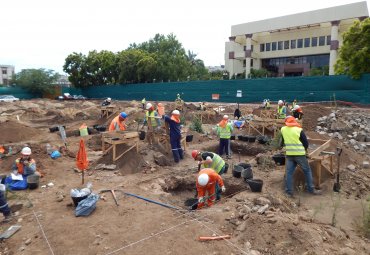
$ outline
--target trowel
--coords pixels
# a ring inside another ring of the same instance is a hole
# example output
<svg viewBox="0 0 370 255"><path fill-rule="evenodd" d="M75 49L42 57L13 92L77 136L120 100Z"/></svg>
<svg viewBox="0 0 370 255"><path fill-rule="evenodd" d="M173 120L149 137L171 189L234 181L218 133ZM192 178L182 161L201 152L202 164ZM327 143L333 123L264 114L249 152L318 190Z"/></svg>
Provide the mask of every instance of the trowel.
<svg viewBox="0 0 370 255"><path fill-rule="evenodd" d="M340 157L342 152L342 148L337 147L336 153L337 159L337 174L336 183L334 183L333 187L333 191L335 192L339 192L341 187L340 186L339 178L340 166Z"/></svg>

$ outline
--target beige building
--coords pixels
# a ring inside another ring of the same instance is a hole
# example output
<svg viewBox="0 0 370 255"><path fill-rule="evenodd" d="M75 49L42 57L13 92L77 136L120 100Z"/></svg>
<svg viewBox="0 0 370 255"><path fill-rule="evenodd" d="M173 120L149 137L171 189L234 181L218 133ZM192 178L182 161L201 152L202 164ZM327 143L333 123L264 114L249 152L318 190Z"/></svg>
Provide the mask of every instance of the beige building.
<svg viewBox="0 0 370 255"><path fill-rule="evenodd" d="M308 75L312 68L318 68L329 67L329 74L334 75L334 65L337 59L338 50L342 44L343 38L343 34L352 25L355 20L363 20L369 16L366 1L312 11L252 22L232 26L229 41L225 43L225 69L229 72L230 78L237 74L243 74L248 79L251 68L256 69L264 68L270 72L275 76L297 76Z"/></svg>
<svg viewBox="0 0 370 255"><path fill-rule="evenodd" d="M5 85L9 85L13 75L15 74L15 70L14 66L6 65L0 65L0 84Z"/></svg>

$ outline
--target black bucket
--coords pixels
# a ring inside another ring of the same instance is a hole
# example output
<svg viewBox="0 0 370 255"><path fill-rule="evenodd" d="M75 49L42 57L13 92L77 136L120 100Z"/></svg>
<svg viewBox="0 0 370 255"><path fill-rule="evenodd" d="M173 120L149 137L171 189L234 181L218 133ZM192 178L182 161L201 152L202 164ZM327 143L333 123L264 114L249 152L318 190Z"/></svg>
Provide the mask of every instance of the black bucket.
<svg viewBox="0 0 370 255"><path fill-rule="evenodd" d="M40 176L38 175L32 174L34 175L31 175L27 176L27 180L28 188L30 189L34 189L38 188L39 184L39 182Z"/></svg>
<svg viewBox="0 0 370 255"><path fill-rule="evenodd" d="M80 197L71 197L73 201L75 207L77 207L78 203L83 200L87 198L89 196L87 195Z"/></svg>
<svg viewBox="0 0 370 255"><path fill-rule="evenodd" d="M226 174L228 170L229 166L229 164L225 162L225 167L224 174Z"/></svg>
<svg viewBox="0 0 370 255"><path fill-rule="evenodd" d="M256 136L249 136L248 138L248 142L253 143L255 142L256 138Z"/></svg>
<svg viewBox="0 0 370 255"><path fill-rule="evenodd" d="M231 135L230 140L235 140L235 135Z"/></svg>
<svg viewBox="0 0 370 255"><path fill-rule="evenodd" d="M252 168L246 168L244 169L243 169L241 173L241 177L246 181L246 180L253 179L253 175Z"/></svg>
<svg viewBox="0 0 370 255"><path fill-rule="evenodd" d="M187 206L189 209L190 210L196 210L198 205L198 198L191 198L187 199L184 203L186 207Z"/></svg>
<svg viewBox="0 0 370 255"><path fill-rule="evenodd" d="M242 139L244 141L249 141L249 136L243 136Z"/></svg>
<svg viewBox="0 0 370 255"><path fill-rule="evenodd" d="M106 131L107 127L103 125L94 125L93 128L98 131L101 132L102 132Z"/></svg>
<svg viewBox="0 0 370 255"><path fill-rule="evenodd" d="M261 144L265 144L271 140L266 136L259 136L258 138L257 136L257 141Z"/></svg>
<svg viewBox="0 0 370 255"><path fill-rule="evenodd" d="M233 171L232 170L232 175L237 178L241 178L241 172L242 172L244 168L240 166L236 165L235 164Z"/></svg>
<svg viewBox="0 0 370 255"><path fill-rule="evenodd" d="M59 127L57 126L55 127L53 127L49 128L49 130L51 133L59 131ZM62 126L64 127L65 130L66 128L66 126Z"/></svg>
<svg viewBox="0 0 370 255"><path fill-rule="evenodd" d="M254 192L261 192L262 190L263 184L263 180L257 179L253 179L251 180L247 180L247 182L249 185L253 193Z"/></svg>
<svg viewBox="0 0 370 255"><path fill-rule="evenodd" d="M272 156L272 158L277 165L285 165L285 155L281 154L276 154Z"/></svg>
<svg viewBox="0 0 370 255"><path fill-rule="evenodd" d="M239 135L237 136L239 141L240 139L242 142L243 138L243 135Z"/></svg>
<svg viewBox="0 0 370 255"><path fill-rule="evenodd" d="M140 131L139 138L140 140L144 140L146 135L146 132L144 131Z"/></svg>
<svg viewBox="0 0 370 255"><path fill-rule="evenodd" d="M238 165L244 168L244 169L251 168L251 164L245 163L238 163L240 164L236 164Z"/></svg>
<svg viewBox="0 0 370 255"><path fill-rule="evenodd" d="M193 138L193 135L187 135L186 138L186 142L192 142Z"/></svg>

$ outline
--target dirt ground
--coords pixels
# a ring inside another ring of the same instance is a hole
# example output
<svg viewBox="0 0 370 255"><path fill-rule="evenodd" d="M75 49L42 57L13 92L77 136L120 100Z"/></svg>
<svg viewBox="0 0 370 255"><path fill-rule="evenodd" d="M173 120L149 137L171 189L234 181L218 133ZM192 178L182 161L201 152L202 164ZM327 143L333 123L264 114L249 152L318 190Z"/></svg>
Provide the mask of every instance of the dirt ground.
<svg viewBox="0 0 370 255"><path fill-rule="evenodd" d="M190 212L183 202L195 196L195 180L197 172L197 164L191 157L192 149L217 151L218 140L211 130L221 119L224 113L232 113L235 109L235 104L226 105L218 114L218 104L207 104L209 114L203 114L203 135L189 129L193 119L201 114L196 108L197 104L187 104L185 108L186 130L194 136L192 142L187 143L184 159L178 165L174 163L169 149L163 144L155 144L151 147L139 139L127 139L127 144L121 145L116 152L121 153L138 141L138 148L130 151L116 162L112 161L112 151L104 156L101 149L101 133L93 129L93 125L108 125L113 117L123 109L129 114L128 129L135 132L145 130L141 128L144 114L140 102L114 101L116 112L109 118L100 118L99 101L76 101L27 100L14 103L0 103L0 144L7 148L11 146L14 154L0 159L1 174L9 174L12 164L25 144L31 147L39 170L43 175L39 189L7 192L9 205L22 204L22 209L17 212L13 222L0 224L0 232L4 231L12 225L20 225L21 229L11 237L0 242L0 254L149 254L208 254L212 255L235 254L370 254L370 242L359 231L358 225L362 218L363 206L369 202L370 186L370 171L361 164L370 159L370 147L360 153L343 140L332 138L332 144L326 151L334 151L338 146L343 148L340 169L341 193L333 193L334 175L323 173L322 182L319 187L323 194L318 197L297 190L295 198L288 198L283 194L285 166L276 165L271 156L278 152L272 144L250 143L236 139L232 141L233 158L226 161L230 169L223 176L226 190L221 200L211 207ZM71 188L81 188L81 173L76 167L76 156L80 140L78 129L84 122L90 129L90 135L83 137L90 163L85 175L85 183L91 182L93 194L105 189L115 189L119 206L115 204L111 193L102 193L94 212L86 217L76 217L70 194ZM303 105L304 116L303 127L309 139L329 139L329 136L317 133L318 118L329 115L333 110L339 111L343 114L353 109L343 108L333 109L324 105ZM241 179L233 177L232 170L240 162L252 164L253 178L263 180L262 192L252 192L248 184ZM58 131L51 133L48 129L63 124L67 132L67 148L62 157L54 160L46 153L46 143L57 149L65 145ZM200 236L231 235L230 239L211 241L198 241ZM252 114L260 106L240 104L243 114ZM127 195L122 192L135 194L158 203L152 203ZM175 107L174 103L164 102L168 114ZM235 135L247 135L247 128L235 131ZM364 115L370 119L370 109L361 109ZM330 168L330 160L323 160L324 167ZM337 169L337 163L334 158L333 169ZM349 170L348 165L354 165L355 169ZM113 164L113 169L103 169Z"/></svg>

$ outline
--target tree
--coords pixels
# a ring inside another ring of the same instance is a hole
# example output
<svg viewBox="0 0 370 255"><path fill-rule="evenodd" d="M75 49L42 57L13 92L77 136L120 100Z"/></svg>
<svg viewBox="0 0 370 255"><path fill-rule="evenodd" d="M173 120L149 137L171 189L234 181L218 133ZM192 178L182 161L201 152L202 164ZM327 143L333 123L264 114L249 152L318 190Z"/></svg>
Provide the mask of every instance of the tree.
<svg viewBox="0 0 370 255"><path fill-rule="evenodd" d="M54 89L52 85L56 82L60 75L56 73L52 70L40 69L23 69L22 71L14 75L12 82L19 86L28 90L33 93L51 93Z"/></svg>
<svg viewBox="0 0 370 255"><path fill-rule="evenodd" d="M310 74L308 75L313 76L322 76L329 75L329 66L323 66L321 67L313 68L310 70Z"/></svg>
<svg viewBox="0 0 370 255"><path fill-rule="evenodd" d="M270 76L269 72L265 69L261 68L262 69L255 69L251 68L249 76L249 78L255 79L253 78L264 78Z"/></svg>
<svg viewBox="0 0 370 255"><path fill-rule="evenodd" d="M370 73L370 18L367 18L361 22L356 20L353 25L349 29L343 36L343 44L339 51L339 57L335 65L335 74L345 74L350 76L355 79L359 79L363 73Z"/></svg>

